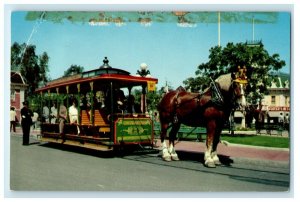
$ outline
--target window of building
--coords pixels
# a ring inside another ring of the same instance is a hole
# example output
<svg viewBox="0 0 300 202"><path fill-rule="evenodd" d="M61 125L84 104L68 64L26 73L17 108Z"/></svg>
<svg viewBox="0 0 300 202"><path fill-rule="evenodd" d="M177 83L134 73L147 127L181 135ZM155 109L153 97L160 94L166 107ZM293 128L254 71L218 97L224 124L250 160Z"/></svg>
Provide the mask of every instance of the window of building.
<svg viewBox="0 0 300 202"><path fill-rule="evenodd" d="M275 96L271 96L271 104L274 105L276 104L276 97Z"/></svg>
<svg viewBox="0 0 300 202"><path fill-rule="evenodd" d="M285 96L285 106L289 106L289 101L288 96Z"/></svg>

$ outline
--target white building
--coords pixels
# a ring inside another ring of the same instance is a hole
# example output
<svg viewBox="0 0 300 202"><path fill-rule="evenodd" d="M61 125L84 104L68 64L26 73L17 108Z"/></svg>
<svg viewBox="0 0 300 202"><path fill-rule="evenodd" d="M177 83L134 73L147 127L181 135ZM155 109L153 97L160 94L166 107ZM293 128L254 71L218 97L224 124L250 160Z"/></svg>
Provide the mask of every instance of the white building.
<svg viewBox="0 0 300 202"><path fill-rule="evenodd" d="M267 113L269 121L277 123L278 122L289 121L290 113L290 93L289 82L290 81L286 80L283 85L280 77L278 77L279 82L279 86L274 82L273 81L271 87L268 88L269 92L269 95L266 95L262 101L263 108L261 109Z"/></svg>
<svg viewBox="0 0 300 202"><path fill-rule="evenodd" d="M288 79L284 82L283 83L281 77L278 76L278 80L277 81L273 81L270 87L268 87L269 94L264 96L262 100L262 111L265 116L264 117L264 122L277 123L284 122L289 123L290 117L290 87ZM235 111L234 115L235 123L238 125L243 128L246 127L245 120L245 114L240 111ZM252 121L255 122L255 120Z"/></svg>

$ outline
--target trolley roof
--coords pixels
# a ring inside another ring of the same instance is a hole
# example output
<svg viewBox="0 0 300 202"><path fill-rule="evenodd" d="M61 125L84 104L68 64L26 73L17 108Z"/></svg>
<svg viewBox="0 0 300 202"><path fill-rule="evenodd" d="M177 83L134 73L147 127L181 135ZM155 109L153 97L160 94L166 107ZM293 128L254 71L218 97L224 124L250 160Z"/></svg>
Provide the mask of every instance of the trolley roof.
<svg viewBox="0 0 300 202"><path fill-rule="evenodd" d="M66 77L62 77L49 82L43 87L36 89L36 93L44 93L48 92L53 93L67 93L67 87L68 85L68 90L70 94L78 92L78 85L81 92L87 92L91 91L91 85L93 85L93 90L96 91L106 89L110 84L112 82L114 86L118 87L118 88L139 86L146 85L150 82L157 84L158 80L157 78L148 77L134 76L130 75L130 73L124 70L115 68L101 68Z"/></svg>

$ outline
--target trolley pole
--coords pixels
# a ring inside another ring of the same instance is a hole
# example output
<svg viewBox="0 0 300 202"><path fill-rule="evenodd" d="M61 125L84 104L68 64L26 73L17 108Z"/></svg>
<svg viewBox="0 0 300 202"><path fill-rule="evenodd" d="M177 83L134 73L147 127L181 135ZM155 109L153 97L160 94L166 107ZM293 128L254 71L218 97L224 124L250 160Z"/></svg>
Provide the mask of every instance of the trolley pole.
<svg viewBox="0 0 300 202"><path fill-rule="evenodd" d="M142 93L141 98L142 96L141 102L142 102L141 104L142 108L141 106L142 113L145 113L146 111L146 86L142 86Z"/></svg>
<svg viewBox="0 0 300 202"><path fill-rule="evenodd" d="M113 82L110 82L110 92L111 90L110 97L111 107L110 122L110 132L111 130L110 138L110 142L111 142L115 141L113 140L114 132L114 121L113 123L114 117L113 119L114 113L114 94L113 96L114 91L113 86Z"/></svg>
<svg viewBox="0 0 300 202"><path fill-rule="evenodd" d="M95 124L93 124L94 122L94 101L95 95L93 89L93 82L90 82L91 93L90 94L91 103L90 114L90 124L93 125Z"/></svg>
<svg viewBox="0 0 300 202"><path fill-rule="evenodd" d="M67 104L66 102L67 107L66 105L67 111L67 119L69 119L69 110L68 111L69 107L69 87L67 84L66 88L67 96ZM69 121L70 121L71 120L69 120Z"/></svg>
<svg viewBox="0 0 300 202"><path fill-rule="evenodd" d="M77 113L78 117L77 116L78 123L76 123L80 125L81 123L81 117L80 102L80 84L77 84L77 91L78 89L77 98L77 107L78 115Z"/></svg>

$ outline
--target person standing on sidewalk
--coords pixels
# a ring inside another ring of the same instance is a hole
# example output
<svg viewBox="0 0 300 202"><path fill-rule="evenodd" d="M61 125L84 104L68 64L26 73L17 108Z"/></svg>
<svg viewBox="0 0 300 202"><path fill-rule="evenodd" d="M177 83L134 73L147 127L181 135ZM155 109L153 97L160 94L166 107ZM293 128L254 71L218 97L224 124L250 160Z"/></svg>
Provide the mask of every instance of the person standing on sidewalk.
<svg viewBox="0 0 300 202"><path fill-rule="evenodd" d="M16 115L15 108L12 106L10 109L10 132L13 128L13 132L16 132Z"/></svg>
<svg viewBox="0 0 300 202"><path fill-rule="evenodd" d="M32 122L32 118L31 118L33 115L32 111L28 108L28 103L29 102L25 101L23 103L23 108L21 110L21 115L22 119L21 122L23 134L23 145L29 145L29 139L30 129Z"/></svg>

